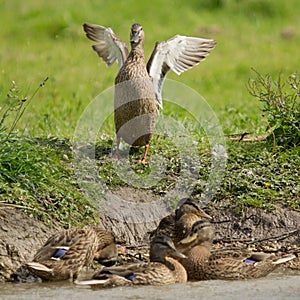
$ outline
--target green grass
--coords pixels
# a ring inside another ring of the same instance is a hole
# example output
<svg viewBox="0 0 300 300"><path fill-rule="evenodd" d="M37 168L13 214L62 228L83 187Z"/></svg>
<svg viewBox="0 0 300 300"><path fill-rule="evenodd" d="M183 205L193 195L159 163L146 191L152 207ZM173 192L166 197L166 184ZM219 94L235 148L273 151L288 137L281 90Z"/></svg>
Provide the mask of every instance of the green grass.
<svg viewBox="0 0 300 300"><path fill-rule="evenodd" d="M274 208L274 204L282 204L296 209L300 209L300 187L298 181L300 173L299 171L300 161L300 147L296 147L285 151L270 151L269 145L265 142L245 144L235 142L228 145L229 154L229 158L226 175L216 199L218 201L225 199L230 199L233 206L242 207L251 206L269 209Z"/></svg>
<svg viewBox="0 0 300 300"><path fill-rule="evenodd" d="M2 136L0 136L1 143L0 156L1 154L0 175L0 204L4 204L22 208L29 214L38 217L46 222L58 222L66 227L76 224L82 224L94 221L95 212L89 201L88 202L80 192L72 171L70 167L70 163L72 155L67 141L59 140L54 138L50 139L27 139L12 135L8 141L3 142Z"/></svg>
<svg viewBox="0 0 300 300"><path fill-rule="evenodd" d="M131 1L90 1L88 4L80 1L31 1L26 2L14 1L0 1L0 35L3 42L0 46L2 79L0 85L0 95L4 98L11 81L15 80L24 91L29 90L48 75L49 79L47 86L35 99L30 110L23 119L20 127L35 135L51 134L62 137L71 137L79 117L88 103L97 95L112 85L117 70L117 66L107 69L90 47L91 43L86 38L82 29L82 23L89 22L109 26L124 40L128 42L129 30L132 22L140 22L143 26L146 34L145 51L148 58L157 40L165 40L177 34L200 36L215 39L218 45L209 58L197 67L179 77L172 73L168 77L186 84L204 96L217 114L226 133L246 130L261 131L265 124L259 113L259 103L249 95L246 86L248 79L254 76L251 67L263 74L268 73L274 76L281 72L287 75L297 71L299 41L300 37L298 11L300 5L297 0L288 2L280 1L251 0L247 1L211 1L189 1L187 5L182 1L154 1L142 3ZM284 31L290 32L292 37L288 39L281 37Z"/></svg>
<svg viewBox="0 0 300 300"><path fill-rule="evenodd" d="M264 134L268 126L266 118L262 117L262 103L247 91L248 80L257 76L252 69L275 78L280 74L285 78L292 73L299 72L299 52L300 36L299 1L247 0L243 1L233 0L154 1L149 2L123 1L58 1L30 0L25 2L17 1L0 1L0 57L1 61L0 110L11 105L12 98L7 97L12 81L16 82L20 90L19 100L34 94L38 84L48 77L46 85L26 104L26 108L16 126L11 125L16 116L12 111L0 128L5 127L1 133L0 184L0 201L27 207L29 212L37 212L38 217L45 218L50 215L65 224L93 219L93 210L78 188L71 162L72 157L71 142L77 123L88 104L99 94L112 86L117 70L116 65L108 69L91 49L82 29L82 24L87 22L111 27L127 43L131 24L135 22L142 23L146 35L145 48L146 56L149 57L156 41L165 40L177 34L197 36L216 39L217 45L208 58L198 66L180 76L170 73L167 78L180 81L202 95L215 113L225 133L238 133L249 131L255 134ZM230 198L243 206L269 207L278 202L284 202L295 208L299 208L299 186L298 182L300 165L297 155L300 149L273 149L262 143L251 146L228 142L229 159L224 181L216 199ZM112 188L124 184L116 174L107 152L113 143L114 130L111 116L103 126L97 146L105 152L98 154L97 165L107 185ZM172 188L181 164L173 144L157 135L153 141L150 155L163 153L167 161L167 177L153 189L158 193L163 193ZM202 142L203 134L194 133L193 116L202 115L201 106L182 98L182 106L192 107L192 111L185 112L167 103L163 114L179 120L191 131L197 141ZM202 165L200 169L201 179L206 179L211 160L209 145L204 142L199 148ZM146 176L150 171L144 165L133 169L139 177ZM195 187L195 194L203 192L203 186ZM9 139L5 136L15 126Z"/></svg>

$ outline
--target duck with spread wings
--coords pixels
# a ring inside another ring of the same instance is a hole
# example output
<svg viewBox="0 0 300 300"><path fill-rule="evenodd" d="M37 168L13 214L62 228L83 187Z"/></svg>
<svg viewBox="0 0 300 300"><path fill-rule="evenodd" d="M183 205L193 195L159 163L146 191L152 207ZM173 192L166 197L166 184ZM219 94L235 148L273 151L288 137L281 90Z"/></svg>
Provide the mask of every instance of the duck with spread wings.
<svg viewBox="0 0 300 300"><path fill-rule="evenodd" d="M177 35L170 39L164 42L157 42L148 63L146 65L144 54L144 32L141 24L133 24L131 28L130 37L131 50L129 53L127 45L116 36L112 29L93 24L84 24L83 27L87 37L98 44L91 46L102 59L103 59L107 66L111 66L116 60L118 64L118 73L115 80L114 118L117 138L117 146L116 153L119 158L119 147L121 138L130 145L135 146L145 146L144 154L140 162L147 162L147 155L151 138L155 128L156 113L163 106L162 99L162 90L164 81L167 73L171 70L178 75L191 68L206 58L215 46L216 42L211 39L207 39Z"/></svg>

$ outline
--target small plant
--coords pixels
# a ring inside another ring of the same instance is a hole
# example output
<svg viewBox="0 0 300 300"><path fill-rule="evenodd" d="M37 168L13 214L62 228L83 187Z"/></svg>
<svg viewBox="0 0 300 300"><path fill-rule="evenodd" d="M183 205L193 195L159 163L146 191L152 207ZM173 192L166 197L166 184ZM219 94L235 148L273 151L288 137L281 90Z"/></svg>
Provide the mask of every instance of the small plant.
<svg viewBox="0 0 300 300"><path fill-rule="evenodd" d="M23 115L30 102L41 88L44 86L48 79L47 76L39 85L32 95L31 97L23 96L19 93L21 93L14 80L7 95L7 99L5 104L0 109L0 134L4 132L5 138L1 141L2 143L8 140L12 133L15 129L17 124ZM9 119L14 112L11 124L7 124Z"/></svg>
<svg viewBox="0 0 300 300"><path fill-rule="evenodd" d="M283 83L280 75L276 81L273 80L269 74L264 77L256 71L257 79L249 81L248 85L248 89L251 95L259 99L263 104L263 116L266 117L272 134L267 138L274 141L274 144L285 146L296 146L300 145L300 103L299 99L300 95L300 80L298 74L293 74L288 77L286 81L287 85Z"/></svg>

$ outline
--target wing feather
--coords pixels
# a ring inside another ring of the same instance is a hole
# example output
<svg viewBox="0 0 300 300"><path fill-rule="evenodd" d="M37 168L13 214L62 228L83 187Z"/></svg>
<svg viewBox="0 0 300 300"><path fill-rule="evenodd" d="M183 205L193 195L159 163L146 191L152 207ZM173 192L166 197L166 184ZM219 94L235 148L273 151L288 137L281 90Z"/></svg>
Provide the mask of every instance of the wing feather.
<svg viewBox="0 0 300 300"><path fill-rule="evenodd" d="M157 103L159 107L162 107L162 89L165 78L170 69L178 75L193 67L208 56L211 50L215 47L216 43L214 40L176 35L167 41L163 42L157 42L147 65L148 74L152 78L156 93Z"/></svg>
<svg viewBox="0 0 300 300"><path fill-rule="evenodd" d="M111 28L107 28L99 25L91 24L84 24L83 27L87 37L87 38L98 43L92 46L93 50L97 53L99 57L101 57L108 67L112 65L117 60L119 71L128 56L128 48L126 44L118 38Z"/></svg>

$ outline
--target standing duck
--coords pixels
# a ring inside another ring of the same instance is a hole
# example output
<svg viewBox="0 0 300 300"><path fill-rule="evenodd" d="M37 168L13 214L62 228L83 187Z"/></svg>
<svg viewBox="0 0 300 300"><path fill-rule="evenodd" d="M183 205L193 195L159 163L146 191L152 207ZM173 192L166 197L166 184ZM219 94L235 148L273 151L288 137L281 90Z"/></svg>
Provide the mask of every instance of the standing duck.
<svg viewBox="0 0 300 300"><path fill-rule="evenodd" d="M144 54L144 32L140 24L133 24L131 28L130 37L131 50L129 54L127 45L117 37L111 28L106 28L102 26L91 24L84 24L83 27L87 37L99 44L91 46L109 67L117 60L119 70L115 82L114 117L117 139L117 146L116 150L117 158L119 157L119 147L121 138L130 145L135 146L145 146L143 158L139 162L147 162L147 156L149 145L155 126L155 116L158 109L162 107L162 89L165 78L169 70L174 71L178 75L198 64L201 61L205 59L216 44L214 40L183 36L177 35L165 42L157 42L148 63L146 65Z"/></svg>
<svg viewBox="0 0 300 300"><path fill-rule="evenodd" d="M92 280L75 282L81 285L95 285L100 288L116 286L137 285L161 285L177 283L183 283L187 281L187 274L185 269L178 261L179 258L184 258L185 256L181 253L177 251L171 239L166 236L156 236L150 248L150 262L146 263L137 263L105 268L94 275Z"/></svg>
<svg viewBox="0 0 300 300"><path fill-rule="evenodd" d="M117 260L117 249L114 236L111 232L99 227L83 226L85 227L76 227L59 232L50 237L44 245L38 250L33 259L33 261L26 264L27 268L34 274L47 281L57 281L69 279L69 278L75 280L83 267L89 267L94 259L106 266L112 264Z"/></svg>
<svg viewBox="0 0 300 300"><path fill-rule="evenodd" d="M284 255L280 257L270 254L262 252L254 252L244 249L231 250L221 249L213 251L211 249L214 236L214 229L210 222L206 220L199 220L194 224L190 233L187 237L179 242L187 248L182 252L188 257L179 261L183 264L187 271L189 280L199 280L218 279L223 280L246 279L264 277L274 270L281 264L295 258L295 255Z"/></svg>

